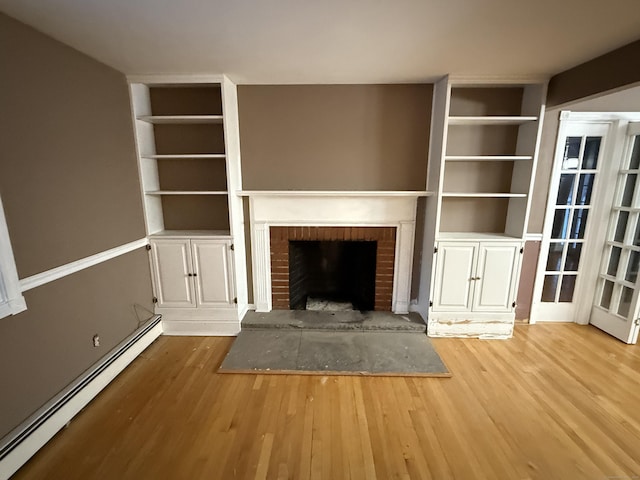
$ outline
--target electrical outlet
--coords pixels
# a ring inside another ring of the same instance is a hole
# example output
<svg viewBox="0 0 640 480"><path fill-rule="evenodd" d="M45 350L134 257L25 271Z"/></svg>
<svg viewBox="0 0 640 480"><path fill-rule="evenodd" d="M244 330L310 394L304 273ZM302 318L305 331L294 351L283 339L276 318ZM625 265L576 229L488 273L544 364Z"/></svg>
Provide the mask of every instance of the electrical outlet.
<svg viewBox="0 0 640 480"><path fill-rule="evenodd" d="M95 334L93 337L93 346L95 347L99 347L100 345L100 339L98 334Z"/></svg>

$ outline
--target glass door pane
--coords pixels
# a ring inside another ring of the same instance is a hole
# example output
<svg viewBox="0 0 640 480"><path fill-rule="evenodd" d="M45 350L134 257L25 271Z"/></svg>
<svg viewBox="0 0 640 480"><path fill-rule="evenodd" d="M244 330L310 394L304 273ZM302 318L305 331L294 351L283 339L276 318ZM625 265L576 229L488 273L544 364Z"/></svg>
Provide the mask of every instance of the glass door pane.
<svg viewBox="0 0 640 480"><path fill-rule="evenodd" d="M610 314L619 317L625 318L629 315L636 288L640 263L640 187L638 183L640 176L640 134L631 139L631 147L618 175L615 197L610 219L610 226L606 244L605 257L598 279L598 288L596 297L595 306L605 310Z"/></svg>
<svg viewBox="0 0 640 480"><path fill-rule="evenodd" d="M542 292L542 302L563 303L572 302L581 259L595 182L599 169L599 161L602 142L602 136L570 136L566 138L557 193L547 254L547 259Z"/></svg>

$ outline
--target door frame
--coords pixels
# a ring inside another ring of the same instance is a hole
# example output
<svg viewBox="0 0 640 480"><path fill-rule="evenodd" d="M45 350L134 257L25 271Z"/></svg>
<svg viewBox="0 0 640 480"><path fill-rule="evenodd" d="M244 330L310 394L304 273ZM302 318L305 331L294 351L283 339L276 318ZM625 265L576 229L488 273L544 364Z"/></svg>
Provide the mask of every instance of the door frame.
<svg viewBox="0 0 640 480"><path fill-rule="evenodd" d="M582 267L576 281L574 292L574 299L586 298L588 302L577 302L571 317L560 321L587 325L589 321L590 314L597 283L597 279L609 224L608 218L615 192L616 180L622 156L627 124L632 121L640 121L640 112L583 112L561 111L552 168L550 177L542 239L533 291L530 319L530 323L555 321L542 318L544 307L541 298L546 266L547 249L549 245L557 191L560 178L560 164L563 156L566 133L571 126L601 124L609 126L602 156L602 167L595 181L593 191L597 196L585 234L586 243L580 259L597 258L597 261L587 262L582 261Z"/></svg>

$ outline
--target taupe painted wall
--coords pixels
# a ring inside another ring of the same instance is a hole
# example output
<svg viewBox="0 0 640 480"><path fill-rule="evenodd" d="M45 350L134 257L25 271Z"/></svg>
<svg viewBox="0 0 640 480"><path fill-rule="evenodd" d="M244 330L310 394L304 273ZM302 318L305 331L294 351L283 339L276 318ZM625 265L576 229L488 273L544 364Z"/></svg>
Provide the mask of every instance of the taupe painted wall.
<svg viewBox="0 0 640 480"><path fill-rule="evenodd" d="M245 85L238 88L243 184L245 190L425 190L432 93L432 84L420 85L312 85L264 86Z"/></svg>
<svg viewBox="0 0 640 480"><path fill-rule="evenodd" d="M0 117L0 188L20 279L28 276L145 237L127 86L123 75L0 13L0 103L2 110ZM136 329L140 323L151 316L151 284L146 250L138 250L26 292L27 312L0 319L0 438L19 424ZM101 346L95 349L91 343L94 334L100 334Z"/></svg>
<svg viewBox="0 0 640 480"><path fill-rule="evenodd" d="M2 157L0 164L0 188L20 277L29 276L145 236L127 85L124 75L4 15L0 15L0 103L1 107L0 126Z"/></svg>
<svg viewBox="0 0 640 480"><path fill-rule="evenodd" d="M555 106L603 92L640 82L640 69L637 62L640 57L640 40L634 42L586 62L566 71L560 73L551 78L549 84L547 106Z"/></svg>
<svg viewBox="0 0 640 480"><path fill-rule="evenodd" d="M14 428L130 334L152 314L148 256L144 248L132 252L52 282L24 293L28 310L20 314L0 319L0 383L3 392L0 398L0 437ZM93 347L92 336L99 333L101 346L97 348Z"/></svg>
<svg viewBox="0 0 640 480"><path fill-rule="evenodd" d="M537 241L527 241L525 244L520 276L520 281L516 301L515 318L518 320L528 320L530 315L535 278L541 242Z"/></svg>

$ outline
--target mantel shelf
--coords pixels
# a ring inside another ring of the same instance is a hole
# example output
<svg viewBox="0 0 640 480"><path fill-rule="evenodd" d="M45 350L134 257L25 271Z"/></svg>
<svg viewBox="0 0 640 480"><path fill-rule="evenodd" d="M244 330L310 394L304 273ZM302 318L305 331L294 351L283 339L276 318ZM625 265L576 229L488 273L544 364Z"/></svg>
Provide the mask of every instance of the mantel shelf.
<svg viewBox="0 0 640 480"><path fill-rule="evenodd" d="M205 123L210 123L219 124L223 122L223 115L144 115L142 116L138 116L137 119L143 121L154 124L182 124Z"/></svg>
<svg viewBox="0 0 640 480"><path fill-rule="evenodd" d="M309 197L400 197L424 197L433 196L435 192L425 191L330 191L308 190L243 190L235 192L239 196L252 197L263 196L286 197L286 196Z"/></svg>
<svg viewBox="0 0 640 480"><path fill-rule="evenodd" d="M537 116L449 116L448 121L449 125L518 125L539 120Z"/></svg>

